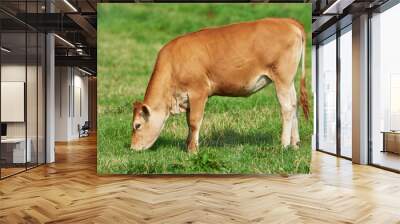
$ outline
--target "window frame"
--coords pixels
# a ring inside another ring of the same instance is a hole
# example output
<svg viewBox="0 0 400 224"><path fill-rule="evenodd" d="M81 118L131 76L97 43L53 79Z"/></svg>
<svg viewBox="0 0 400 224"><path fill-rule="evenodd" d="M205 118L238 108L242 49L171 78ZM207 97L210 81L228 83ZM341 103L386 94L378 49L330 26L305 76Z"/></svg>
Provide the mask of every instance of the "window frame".
<svg viewBox="0 0 400 224"><path fill-rule="evenodd" d="M340 37L348 32L352 32L352 24L351 19L349 23L349 19L352 17L344 17L342 23L343 27L340 27L339 24L334 24L336 31L330 35L328 35L322 39L319 39L316 45L315 58L316 56L316 101L315 99L316 107L316 151L322 152L328 154L341 158L348 160L352 160L353 158L342 155L341 144L341 119L340 115L341 111L340 109L341 101L340 86L341 82L340 47ZM320 109L319 100L320 96L319 87L320 83L319 74L319 48L322 43L330 42L331 41L336 41L336 61L335 59L336 67L336 149L335 153L330 152L321 148L319 142L319 115ZM338 23L342 21L339 19Z"/></svg>

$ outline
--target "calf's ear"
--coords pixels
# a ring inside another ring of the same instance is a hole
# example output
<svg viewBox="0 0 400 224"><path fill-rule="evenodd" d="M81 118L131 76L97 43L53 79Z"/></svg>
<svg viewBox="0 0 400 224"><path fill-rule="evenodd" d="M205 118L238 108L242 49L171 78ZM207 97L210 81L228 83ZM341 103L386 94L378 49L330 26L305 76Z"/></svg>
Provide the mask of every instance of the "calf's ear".
<svg viewBox="0 0 400 224"><path fill-rule="evenodd" d="M148 120L147 119L149 118L151 110L150 109L148 105L144 104L143 103L141 108L144 119Z"/></svg>
<svg viewBox="0 0 400 224"><path fill-rule="evenodd" d="M134 114L138 113L145 119L147 120L149 118L151 111L150 107L148 105L138 101L137 101L133 103L133 111L136 113Z"/></svg>

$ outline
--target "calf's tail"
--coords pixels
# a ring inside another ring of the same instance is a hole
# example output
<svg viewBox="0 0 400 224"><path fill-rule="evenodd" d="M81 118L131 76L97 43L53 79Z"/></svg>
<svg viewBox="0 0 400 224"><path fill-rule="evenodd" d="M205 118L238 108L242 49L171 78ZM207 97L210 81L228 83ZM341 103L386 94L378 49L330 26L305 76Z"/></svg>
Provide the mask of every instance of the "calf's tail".
<svg viewBox="0 0 400 224"><path fill-rule="evenodd" d="M304 115L307 121L309 118L309 109L308 94L306 84L306 71L305 67L306 55L306 36L305 32L303 32L302 43L303 41L302 53L302 57L301 55L302 61L302 65L301 69L302 71L300 83L300 104L303 110Z"/></svg>

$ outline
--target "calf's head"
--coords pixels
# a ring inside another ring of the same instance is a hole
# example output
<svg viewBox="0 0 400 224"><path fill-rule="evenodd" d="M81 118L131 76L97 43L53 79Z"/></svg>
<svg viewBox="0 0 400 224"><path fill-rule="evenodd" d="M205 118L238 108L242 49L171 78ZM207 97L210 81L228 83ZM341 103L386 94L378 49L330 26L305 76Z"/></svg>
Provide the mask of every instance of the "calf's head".
<svg viewBox="0 0 400 224"><path fill-rule="evenodd" d="M133 106L132 136L131 139L131 149L138 151L147 149L151 147L154 143L160 134L162 128L166 117L165 114L159 111L152 110L149 106L141 102L135 102Z"/></svg>

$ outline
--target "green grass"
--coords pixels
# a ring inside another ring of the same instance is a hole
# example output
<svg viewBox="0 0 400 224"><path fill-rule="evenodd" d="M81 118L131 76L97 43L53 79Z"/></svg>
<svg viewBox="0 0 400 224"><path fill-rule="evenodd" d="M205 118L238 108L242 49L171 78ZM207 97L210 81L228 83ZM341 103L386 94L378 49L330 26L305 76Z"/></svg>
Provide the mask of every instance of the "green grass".
<svg viewBox="0 0 400 224"><path fill-rule="evenodd" d="M266 17L291 17L297 19L303 23L308 34L307 68L308 78L308 87L310 87L311 41L311 4L99 4L98 11L98 157L98 173L103 174L141 174L164 173L180 174L193 173L280 174L308 173L310 169L311 151L312 120L306 121L299 110L301 146L298 150L280 147L280 136L281 128L280 107L275 94L273 84L247 98L212 97L208 101L200 136L200 152L196 155L188 154L185 148L187 133L186 119L184 114L170 117L159 138L151 149L141 152L134 152L129 149L131 135L132 101L142 100L159 49L170 40L179 35L210 26L224 25L235 22L248 21ZM296 78L297 92L299 85L299 73Z"/></svg>

